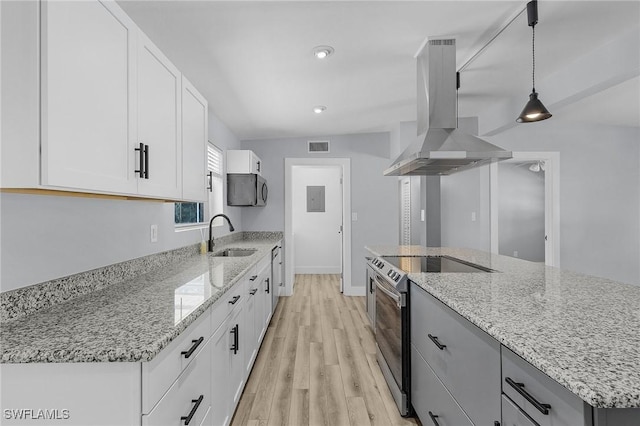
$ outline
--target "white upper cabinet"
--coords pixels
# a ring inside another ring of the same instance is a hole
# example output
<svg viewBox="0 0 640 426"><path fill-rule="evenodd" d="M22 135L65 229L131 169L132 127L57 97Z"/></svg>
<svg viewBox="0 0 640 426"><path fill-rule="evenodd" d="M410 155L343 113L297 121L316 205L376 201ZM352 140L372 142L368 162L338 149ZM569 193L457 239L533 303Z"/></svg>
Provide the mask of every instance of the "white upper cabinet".
<svg viewBox="0 0 640 426"><path fill-rule="evenodd" d="M181 198L182 188L181 111L181 73L144 34L140 31L137 52L137 136L136 145L144 144L143 177L138 179L138 191L140 195L158 197Z"/></svg>
<svg viewBox="0 0 640 426"><path fill-rule="evenodd" d="M206 174L206 159L208 131L208 102L183 75L182 84L182 171L183 199L193 201L206 201L206 188L210 183Z"/></svg>
<svg viewBox="0 0 640 426"><path fill-rule="evenodd" d="M42 88L41 93L42 185L49 186L129 193L135 193L137 184L134 174L133 128L129 124L135 120L135 46L138 33L135 25L114 3L91 2L42 2L41 45Z"/></svg>
<svg viewBox="0 0 640 426"><path fill-rule="evenodd" d="M114 1L87 0L83 1L8 2L1 5L2 57L2 127L1 188L47 189L145 197L172 200L205 201L206 179L207 102L187 81L183 91L182 74L144 34Z"/></svg>
<svg viewBox="0 0 640 426"><path fill-rule="evenodd" d="M262 163L259 157L251 150L227 150L227 173L254 174L262 175Z"/></svg>

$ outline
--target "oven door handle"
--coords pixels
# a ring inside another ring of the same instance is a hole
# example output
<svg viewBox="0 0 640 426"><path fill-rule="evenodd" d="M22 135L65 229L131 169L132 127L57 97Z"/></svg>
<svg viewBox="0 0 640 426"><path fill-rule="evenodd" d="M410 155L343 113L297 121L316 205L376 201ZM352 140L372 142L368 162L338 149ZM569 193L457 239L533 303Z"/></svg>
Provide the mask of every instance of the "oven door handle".
<svg viewBox="0 0 640 426"><path fill-rule="evenodd" d="M375 279L376 283L376 288L383 292L384 293L389 297L395 301L399 309L402 305L401 301L402 303L401 297L398 295L393 293L385 287L379 282L377 278Z"/></svg>

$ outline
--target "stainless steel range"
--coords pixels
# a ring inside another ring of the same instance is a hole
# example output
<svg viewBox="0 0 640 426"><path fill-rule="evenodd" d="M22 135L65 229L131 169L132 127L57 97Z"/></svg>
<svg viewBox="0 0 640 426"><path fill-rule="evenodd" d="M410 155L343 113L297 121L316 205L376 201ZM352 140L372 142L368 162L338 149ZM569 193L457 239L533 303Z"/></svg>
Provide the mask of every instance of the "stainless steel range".
<svg viewBox="0 0 640 426"><path fill-rule="evenodd" d="M411 386L410 368L411 362L410 357L409 298L407 274L424 272L445 273L493 272L493 270L476 265L448 256L384 256L368 260L368 286L375 289L375 329L378 362L402 417L412 415L410 392Z"/></svg>

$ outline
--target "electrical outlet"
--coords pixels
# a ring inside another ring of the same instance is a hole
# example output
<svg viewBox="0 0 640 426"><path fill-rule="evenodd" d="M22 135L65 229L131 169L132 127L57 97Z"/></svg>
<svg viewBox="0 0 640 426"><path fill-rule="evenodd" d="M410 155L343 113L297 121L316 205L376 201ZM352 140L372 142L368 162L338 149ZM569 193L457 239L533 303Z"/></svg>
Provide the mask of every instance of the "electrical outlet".
<svg viewBox="0 0 640 426"><path fill-rule="evenodd" d="M518 255L518 251L514 251L513 253L513 257L516 257L517 259Z"/></svg>
<svg viewBox="0 0 640 426"><path fill-rule="evenodd" d="M352 221L354 222L358 220L358 216L357 212L352 212Z"/></svg>
<svg viewBox="0 0 640 426"><path fill-rule="evenodd" d="M157 224L153 224L150 228L150 239L152 243L157 242L158 240L158 226Z"/></svg>
<svg viewBox="0 0 640 426"><path fill-rule="evenodd" d="M471 212L471 221L474 222L476 221L476 212L474 211L475 212Z"/></svg>

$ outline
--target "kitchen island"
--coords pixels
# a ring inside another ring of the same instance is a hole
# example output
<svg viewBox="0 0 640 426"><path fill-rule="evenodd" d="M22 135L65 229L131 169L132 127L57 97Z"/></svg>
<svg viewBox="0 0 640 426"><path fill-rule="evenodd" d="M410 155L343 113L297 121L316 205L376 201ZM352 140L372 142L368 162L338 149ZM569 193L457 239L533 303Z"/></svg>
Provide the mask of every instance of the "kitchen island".
<svg viewBox="0 0 640 426"><path fill-rule="evenodd" d="M410 273L408 277L410 281L471 323L594 408L640 408L640 288L606 279L589 276L518 259L469 249L429 248L418 246L399 246L371 245L366 248L375 256L437 256L446 255L495 270L493 273ZM412 329L422 324L411 324ZM637 412L640 420L640 410L632 410Z"/></svg>

